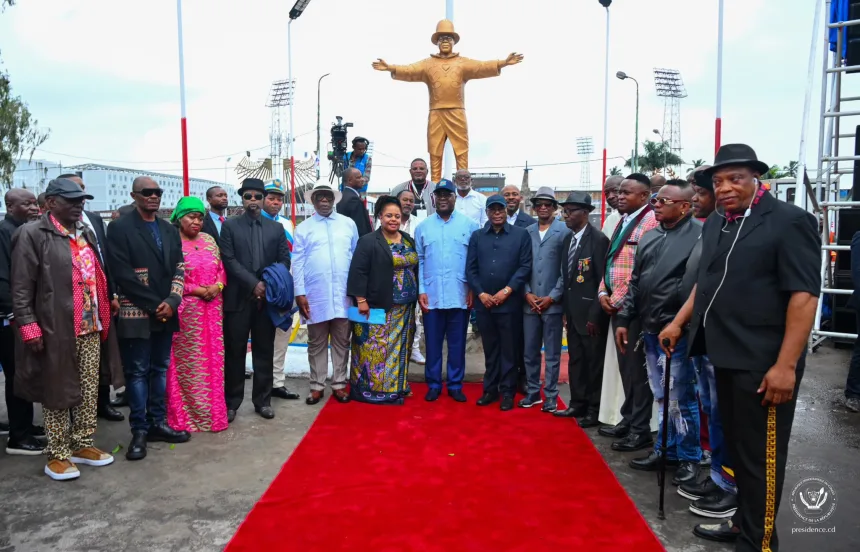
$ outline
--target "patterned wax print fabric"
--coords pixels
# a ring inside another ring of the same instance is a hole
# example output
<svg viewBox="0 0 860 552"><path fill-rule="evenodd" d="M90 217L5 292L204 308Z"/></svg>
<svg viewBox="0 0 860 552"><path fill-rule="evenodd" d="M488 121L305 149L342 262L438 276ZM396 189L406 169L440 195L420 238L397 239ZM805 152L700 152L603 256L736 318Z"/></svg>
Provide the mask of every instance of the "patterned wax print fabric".
<svg viewBox="0 0 860 552"><path fill-rule="evenodd" d="M393 307L386 312L386 323L381 325L354 323L351 350L350 394L354 400L380 404L402 404L409 390L406 380L415 329L415 306L418 294L417 275L418 255L413 245L404 243L397 244L389 243L393 257L394 273Z"/></svg>
<svg viewBox="0 0 860 552"><path fill-rule="evenodd" d="M170 365L167 376L167 420L171 428L178 431L222 431L228 427L224 386L223 298L220 293L210 302L191 294L197 287L226 283L226 276L214 238L201 232L196 239L182 242L185 265L185 277L183 298L178 310L180 331L174 334Z"/></svg>

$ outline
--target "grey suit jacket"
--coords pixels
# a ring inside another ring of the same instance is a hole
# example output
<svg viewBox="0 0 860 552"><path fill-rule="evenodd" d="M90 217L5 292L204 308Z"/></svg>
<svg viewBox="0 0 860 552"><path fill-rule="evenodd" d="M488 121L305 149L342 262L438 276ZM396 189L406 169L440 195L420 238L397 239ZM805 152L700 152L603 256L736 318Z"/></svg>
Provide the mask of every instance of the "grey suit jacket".
<svg viewBox="0 0 860 552"><path fill-rule="evenodd" d="M525 292L534 294L540 297L550 296L554 302L543 314L560 314L563 310L561 302L563 297L564 285L561 261L563 254L563 242L570 232L565 223L554 219L542 240L539 231L539 223L533 224L526 229L531 239L532 244L533 262L531 275L525 286ZM530 306L526 303L524 307L524 312L533 314Z"/></svg>
<svg viewBox="0 0 860 552"><path fill-rule="evenodd" d="M417 204L419 198L427 212L427 217L432 216L435 212L435 207L434 198L432 196L432 190L436 185L427 180L425 185L421 193L421 197L415 199ZM414 186L411 181L407 181L396 186L390 191L390 195L396 196L401 191L405 189L409 189L414 191ZM420 208L416 205L416 209Z"/></svg>

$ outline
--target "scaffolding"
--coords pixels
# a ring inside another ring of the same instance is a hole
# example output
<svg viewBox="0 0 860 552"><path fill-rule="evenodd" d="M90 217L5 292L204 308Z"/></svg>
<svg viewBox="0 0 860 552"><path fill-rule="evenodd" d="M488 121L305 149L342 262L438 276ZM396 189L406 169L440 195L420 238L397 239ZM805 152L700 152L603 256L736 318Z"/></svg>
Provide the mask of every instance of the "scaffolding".
<svg viewBox="0 0 860 552"><path fill-rule="evenodd" d="M850 243L840 243L839 235L840 211L860 207L860 200L842 200L840 180L844 175L854 175L853 164L860 160L860 155L843 155L840 149L840 140L856 140L855 133L842 133L843 119L860 116L860 110L843 110L843 105L860 101L860 96L842 96L842 86L847 74L860 72L860 65L849 66L845 58L846 28L860 26L860 19L830 22L832 0L826 0L821 88L817 171L814 184L804 177L807 198L797 197L796 204L801 205L808 199L813 211L820 216L821 225L821 271L822 287L810 342L811 351L828 338L837 340L852 341L857 340L857 334L834 331L826 326L823 316L824 304L830 302L832 311L836 313L837 303L843 302L844 296L850 296L854 290L838 286L839 271L832 258L832 252L850 251ZM818 0L815 21L820 22L821 0ZM831 33L836 34L835 51L831 52ZM821 29L817 22L818 29L813 35L815 41ZM837 238L835 244L831 240L831 230ZM853 168L845 167L849 162Z"/></svg>
<svg viewBox="0 0 860 552"><path fill-rule="evenodd" d="M590 165L589 161L591 156L594 152L593 141L592 137L580 137L576 139L577 147L577 153L580 159L581 168L580 181L580 188L583 190L591 190L591 184Z"/></svg>
<svg viewBox="0 0 860 552"><path fill-rule="evenodd" d="M679 70L672 69L654 68L655 87L658 97L664 98L664 110L663 131L660 138L665 141L664 147L668 147L670 151L680 157L682 152L681 131L681 121L680 100L688 96Z"/></svg>

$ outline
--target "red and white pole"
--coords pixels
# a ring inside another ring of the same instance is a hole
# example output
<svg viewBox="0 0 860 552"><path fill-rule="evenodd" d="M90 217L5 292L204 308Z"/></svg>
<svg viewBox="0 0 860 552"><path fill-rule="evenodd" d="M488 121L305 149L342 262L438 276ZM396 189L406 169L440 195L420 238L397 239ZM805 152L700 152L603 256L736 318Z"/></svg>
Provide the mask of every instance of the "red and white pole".
<svg viewBox="0 0 860 552"><path fill-rule="evenodd" d="M721 136L722 118L721 114L722 94L723 58L724 13L724 0L719 0L718 9L718 39L717 62L717 82L716 105L715 136L715 156L721 145Z"/></svg>
<svg viewBox="0 0 860 552"><path fill-rule="evenodd" d="M608 95L609 73L610 23L610 18L609 5L606 6L606 33L605 56L604 106L603 146L602 176L601 181L602 190L601 195L602 199L601 204L601 228L606 220L606 200L604 187L607 176L607 146L608 124Z"/></svg>
<svg viewBox="0 0 860 552"><path fill-rule="evenodd" d="M181 142L183 169L183 196L189 196L189 175L188 156L187 133L186 107L185 92L184 59L182 13L182 0L177 0L178 41L179 55L180 87L181 113Z"/></svg>

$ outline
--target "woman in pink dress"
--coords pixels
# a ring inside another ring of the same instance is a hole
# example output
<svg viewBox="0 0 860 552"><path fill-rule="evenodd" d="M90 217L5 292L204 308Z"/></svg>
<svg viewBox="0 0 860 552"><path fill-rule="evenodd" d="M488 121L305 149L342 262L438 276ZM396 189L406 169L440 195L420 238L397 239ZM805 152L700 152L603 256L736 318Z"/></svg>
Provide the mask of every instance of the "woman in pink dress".
<svg viewBox="0 0 860 552"><path fill-rule="evenodd" d="M171 362L167 375L167 418L169 426L178 431L222 431L228 427L224 388L223 302L222 292L226 279L218 248L212 236L200 233L203 217L207 215L202 201L194 197L183 197L178 203L171 220L180 230L185 263L184 296L178 310L180 331L174 334Z"/></svg>

